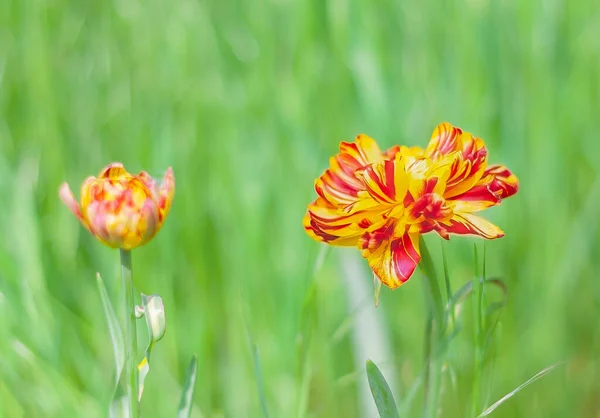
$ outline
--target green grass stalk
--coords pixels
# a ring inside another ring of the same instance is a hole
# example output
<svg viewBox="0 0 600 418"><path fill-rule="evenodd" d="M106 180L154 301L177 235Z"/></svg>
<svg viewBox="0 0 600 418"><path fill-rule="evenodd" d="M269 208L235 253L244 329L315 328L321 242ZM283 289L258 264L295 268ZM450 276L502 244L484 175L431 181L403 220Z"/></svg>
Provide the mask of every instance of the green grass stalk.
<svg viewBox="0 0 600 418"><path fill-rule="evenodd" d="M439 405L439 400L441 388L442 369L444 360L444 344L442 332L443 308L443 301L432 258L423 240L422 239L420 244L421 254L421 261L420 265L425 277L426 299L427 297L430 312L429 319L426 330L425 343L426 358L425 373L425 390L423 416L425 418L432 418L436 416Z"/></svg>
<svg viewBox="0 0 600 418"><path fill-rule="evenodd" d="M474 273L473 284L475 307L475 316L474 345L474 360L470 410L469 417L477 417L479 413L481 371L483 363L483 300L483 277L479 270L479 262L476 244L474 247Z"/></svg>

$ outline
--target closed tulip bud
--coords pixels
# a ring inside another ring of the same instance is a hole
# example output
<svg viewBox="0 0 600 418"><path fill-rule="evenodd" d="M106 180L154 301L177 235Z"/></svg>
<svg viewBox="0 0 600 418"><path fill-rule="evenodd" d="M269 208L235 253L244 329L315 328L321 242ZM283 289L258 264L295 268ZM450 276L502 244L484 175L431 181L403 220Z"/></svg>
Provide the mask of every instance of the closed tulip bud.
<svg viewBox="0 0 600 418"><path fill-rule="evenodd" d="M128 250L141 246L151 240L161 228L170 210L175 190L175 182L172 169L168 169L160 185L155 182L149 174L145 172L135 175L128 173L121 163L112 163L102 170L98 177L88 177L81 186L80 204L77 202L67 183L61 185L59 193L61 199L86 228L102 242L110 247Z"/></svg>

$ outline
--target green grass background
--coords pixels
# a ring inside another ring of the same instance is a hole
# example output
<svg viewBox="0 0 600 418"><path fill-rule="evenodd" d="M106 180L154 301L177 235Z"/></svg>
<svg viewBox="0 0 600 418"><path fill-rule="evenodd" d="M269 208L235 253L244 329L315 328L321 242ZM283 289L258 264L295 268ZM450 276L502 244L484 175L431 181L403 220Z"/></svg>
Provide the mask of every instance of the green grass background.
<svg viewBox="0 0 600 418"><path fill-rule="evenodd" d="M375 137L383 148L397 143L424 146L437 123L447 120L484 138L492 161L506 164L520 177L521 192L485 214L505 230L506 238L486 244L488 276L502 276L511 292L484 373L482 396L488 405L552 362L569 361L501 406L492 417L596 417L600 412L599 336L600 292L598 246L600 188L598 119L600 115L600 8L596 0L476 0L454 1L328 0L175 0L3 0L0 4L0 390L0 417L104 417L113 382L112 353L94 276L101 271L114 301L119 297L118 252L102 246L82 228L57 197L58 184L66 180L77 191L82 180L115 160L134 172L144 169L158 176L172 164L178 186L173 208L158 237L132 254L137 291L162 295L167 311L168 331L155 350L142 406L145 417L174 417L187 362L197 352L199 364L193 417L260 417L261 411L245 317L261 361L270 417L360 417L356 388L367 375L354 366L353 345L345 324L352 325L339 256L360 256L352 250L332 249L319 270L314 267L322 246L306 236L300 223L308 202L314 198L313 183L341 142L363 132ZM399 405L422 368L425 312L419 274L394 293L384 289L380 307L392 348L387 359L395 372ZM473 367L471 311L467 306L464 329L450 350L448 366L457 377L453 384L446 378L441 417L467 417ZM455 238L445 244L454 288L471 279L474 239ZM427 239L438 261L440 240L432 236ZM408 416L419 416L418 401ZM372 280L364 262L364 281Z"/></svg>

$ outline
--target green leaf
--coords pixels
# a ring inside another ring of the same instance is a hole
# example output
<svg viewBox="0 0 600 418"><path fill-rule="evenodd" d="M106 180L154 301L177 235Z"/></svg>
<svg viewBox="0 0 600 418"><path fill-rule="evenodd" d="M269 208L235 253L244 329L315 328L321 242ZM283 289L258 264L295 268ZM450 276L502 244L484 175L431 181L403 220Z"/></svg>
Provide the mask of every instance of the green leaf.
<svg viewBox="0 0 600 418"><path fill-rule="evenodd" d="M545 368L510 392L503 397L481 413L477 418L485 417L492 413L496 409L503 403L515 395L529 385L533 383L553 370L557 367L565 363L565 360L551 365Z"/></svg>
<svg viewBox="0 0 600 418"><path fill-rule="evenodd" d="M142 305L142 309L138 311L145 317L148 331L149 339L144 358L138 365L139 377L139 385L138 400L141 400L144 388L144 382L150 370L150 356L155 344L162 339L166 330L166 322L164 306L161 296L155 295L149 295L141 294Z"/></svg>
<svg viewBox="0 0 600 418"><path fill-rule="evenodd" d="M191 412L193 401L193 396L196 379L197 367L197 355L193 355L189 364L187 370L182 393L180 402L177 414L177 418L190 418Z"/></svg>
<svg viewBox="0 0 600 418"><path fill-rule="evenodd" d="M371 360L367 360L366 367L369 385L376 405L379 412L380 418L400 418L396 407L395 401L388 384L383 375L376 365Z"/></svg>
<svg viewBox="0 0 600 418"><path fill-rule="evenodd" d="M127 417L129 414L129 402L127 396L127 386L124 377L123 369L125 356L123 334L103 280L98 272L96 278L105 318L108 326L115 363L115 382L116 386L114 395L109 408L109 416L117 418Z"/></svg>
<svg viewBox="0 0 600 418"><path fill-rule="evenodd" d="M100 273L96 273L97 283L108 328L114 355L116 375L115 376L116 382L117 384L124 364L124 345L123 336L116 314L109 298L107 290L101 277Z"/></svg>

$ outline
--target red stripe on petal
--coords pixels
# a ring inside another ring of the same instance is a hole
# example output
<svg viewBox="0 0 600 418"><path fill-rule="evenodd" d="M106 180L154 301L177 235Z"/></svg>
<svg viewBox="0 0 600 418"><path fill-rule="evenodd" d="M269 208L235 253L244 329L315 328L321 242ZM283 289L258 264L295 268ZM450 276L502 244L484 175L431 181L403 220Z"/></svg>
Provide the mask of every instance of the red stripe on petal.
<svg viewBox="0 0 600 418"><path fill-rule="evenodd" d="M500 228L483 218L470 213L455 213L449 223L444 225L445 230L451 234L466 235L474 235L489 239L494 239L503 237L504 233Z"/></svg>
<svg viewBox="0 0 600 418"><path fill-rule="evenodd" d="M489 183L490 190L497 195L500 199L504 199L517 193L519 188L519 183L518 179L509 169L504 166L498 165L494 165L487 168L483 177L489 176L493 177Z"/></svg>
<svg viewBox="0 0 600 418"><path fill-rule="evenodd" d="M498 195L492 192L488 185L479 185L460 195L453 198L452 201L452 207L457 212L476 212L500 204L501 200Z"/></svg>
<svg viewBox="0 0 600 418"><path fill-rule="evenodd" d="M386 174L388 170L387 166L391 164L393 170L393 161L386 161L385 163L379 164L373 164L360 173L363 179L367 191L376 201L383 203L393 203L394 201L395 193L393 189L393 184L390 187L389 181ZM393 177L391 181L393 183Z"/></svg>
<svg viewBox="0 0 600 418"><path fill-rule="evenodd" d="M420 260L420 256L418 246L418 240L419 234L415 233L409 234L408 233L399 238L392 236L396 225L392 224L377 231L370 233L366 233L359 241L359 247L363 249L362 255L368 260L369 265L377 277L387 286L391 289L399 287L411 277Z"/></svg>

